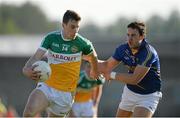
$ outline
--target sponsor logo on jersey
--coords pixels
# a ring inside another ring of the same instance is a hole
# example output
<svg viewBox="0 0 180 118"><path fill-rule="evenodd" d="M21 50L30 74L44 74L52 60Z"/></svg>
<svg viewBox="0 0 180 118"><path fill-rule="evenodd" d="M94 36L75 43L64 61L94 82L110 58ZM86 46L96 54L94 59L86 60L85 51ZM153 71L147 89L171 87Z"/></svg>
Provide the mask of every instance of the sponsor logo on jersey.
<svg viewBox="0 0 180 118"><path fill-rule="evenodd" d="M52 57L64 60L71 61L76 60L77 56L69 56L58 54L52 54Z"/></svg>
<svg viewBox="0 0 180 118"><path fill-rule="evenodd" d="M80 53L72 54L60 54L52 52L50 52L49 55L49 57L51 61L55 61L56 63L71 62L76 62L81 60L81 51Z"/></svg>

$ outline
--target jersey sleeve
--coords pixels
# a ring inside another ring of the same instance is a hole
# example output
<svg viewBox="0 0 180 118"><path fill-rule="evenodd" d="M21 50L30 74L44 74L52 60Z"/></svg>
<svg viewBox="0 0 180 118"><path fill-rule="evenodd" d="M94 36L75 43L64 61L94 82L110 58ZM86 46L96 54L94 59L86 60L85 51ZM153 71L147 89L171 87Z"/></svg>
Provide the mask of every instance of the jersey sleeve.
<svg viewBox="0 0 180 118"><path fill-rule="evenodd" d="M141 52L140 55L141 58L138 59L137 64L140 65L147 67L151 67L152 63L154 62L156 58L154 53L150 50L146 48L146 49Z"/></svg>
<svg viewBox="0 0 180 118"><path fill-rule="evenodd" d="M48 35L45 37L44 38L41 43L40 48L46 50L48 50L50 47L51 41L50 43L51 39L50 41L51 37L52 36Z"/></svg>
<svg viewBox="0 0 180 118"><path fill-rule="evenodd" d="M93 52L94 48L94 47L90 41L88 40L87 39L84 45L83 52L84 55L87 55Z"/></svg>
<svg viewBox="0 0 180 118"><path fill-rule="evenodd" d="M121 61L123 57L124 53L124 47L122 46L118 46L120 47L117 47L112 57L118 61Z"/></svg>

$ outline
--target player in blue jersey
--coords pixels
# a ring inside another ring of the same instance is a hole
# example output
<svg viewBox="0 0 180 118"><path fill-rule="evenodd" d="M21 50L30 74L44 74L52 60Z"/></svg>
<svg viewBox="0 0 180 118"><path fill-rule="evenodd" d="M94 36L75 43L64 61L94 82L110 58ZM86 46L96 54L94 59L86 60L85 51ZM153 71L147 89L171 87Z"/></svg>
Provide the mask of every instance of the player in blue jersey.
<svg viewBox="0 0 180 118"><path fill-rule="evenodd" d="M146 28L144 23L142 22L131 22L127 27L127 43L122 44L118 47L116 49L113 56L108 59L109 60L103 61L99 61L99 69L103 72L106 79L109 80L117 80L122 82L126 84L123 91L122 97L116 116L119 117L152 117L156 109L159 102L159 100L162 96L161 90L160 67L160 63L158 55L156 51L147 41L145 35L146 37ZM120 73L112 72L112 71L115 67L121 63L121 62L128 67L128 73Z"/></svg>

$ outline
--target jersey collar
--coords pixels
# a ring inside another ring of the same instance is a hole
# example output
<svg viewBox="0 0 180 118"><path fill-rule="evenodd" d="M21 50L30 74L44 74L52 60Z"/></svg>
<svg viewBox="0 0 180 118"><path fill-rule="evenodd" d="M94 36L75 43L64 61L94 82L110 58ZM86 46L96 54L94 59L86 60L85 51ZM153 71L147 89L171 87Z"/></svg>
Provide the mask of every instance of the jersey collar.
<svg viewBox="0 0 180 118"><path fill-rule="evenodd" d="M68 39L64 38L63 34L64 34L63 30L61 30L61 36L64 41L71 41L75 39L76 37L73 39Z"/></svg>

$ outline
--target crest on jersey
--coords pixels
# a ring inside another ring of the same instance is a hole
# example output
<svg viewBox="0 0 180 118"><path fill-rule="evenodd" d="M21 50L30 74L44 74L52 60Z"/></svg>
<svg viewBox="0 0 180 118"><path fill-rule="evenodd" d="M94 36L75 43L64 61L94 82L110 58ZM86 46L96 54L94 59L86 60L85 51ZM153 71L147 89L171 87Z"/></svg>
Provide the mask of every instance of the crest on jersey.
<svg viewBox="0 0 180 118"><path fill-rule="evenodd" d="M78 47L77 46L73 46L72 45L71 50L73 53L78 52Z"/></svg>

